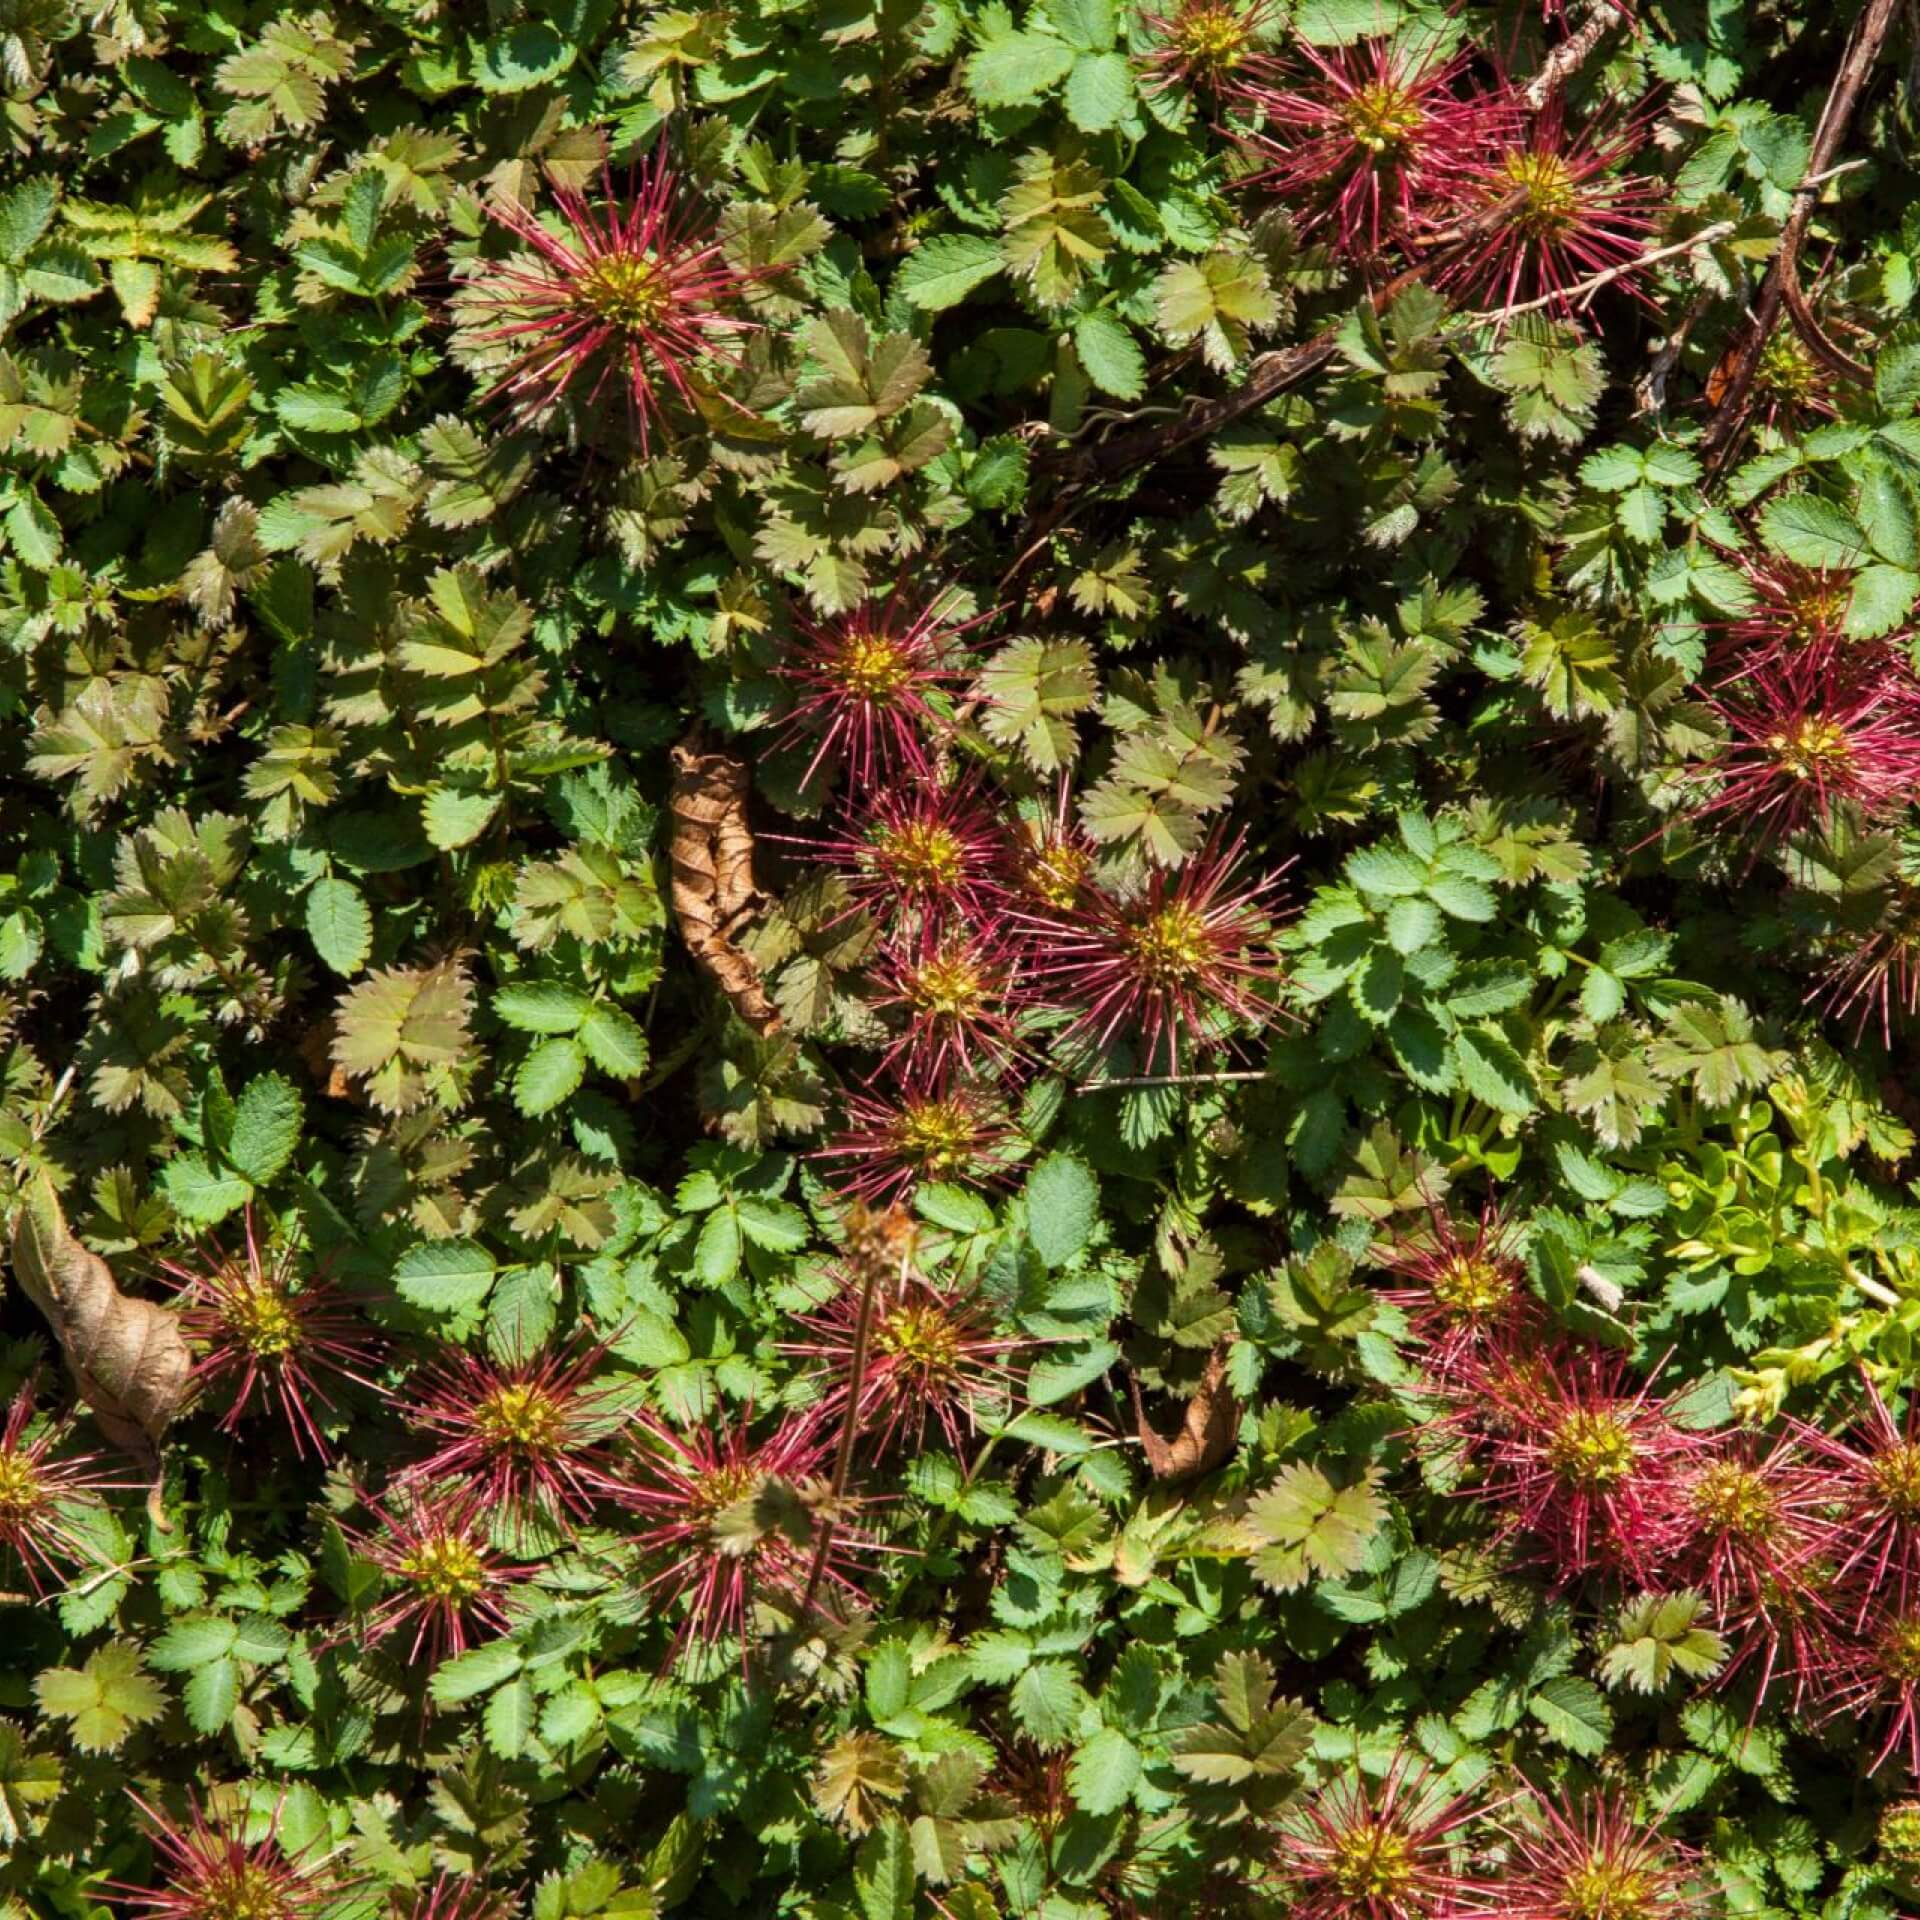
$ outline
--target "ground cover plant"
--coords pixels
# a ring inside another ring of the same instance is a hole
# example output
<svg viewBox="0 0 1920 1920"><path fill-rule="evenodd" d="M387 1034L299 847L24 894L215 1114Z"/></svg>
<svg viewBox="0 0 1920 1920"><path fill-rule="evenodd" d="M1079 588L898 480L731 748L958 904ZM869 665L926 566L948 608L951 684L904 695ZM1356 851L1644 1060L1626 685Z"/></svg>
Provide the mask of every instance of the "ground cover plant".
<svg viewBox="0 0 1920 1920"><path fill-rule="evenodd" d="M706 9L606 0L0 0L0 1208L0 1910L7 1920L645 1920L650 1914L1052 1920L1172 1913L1342 1920L1878 1919L1920 1910L1920 1095L1920 345L1913 11L1888 0L752 0Z"/></svg>

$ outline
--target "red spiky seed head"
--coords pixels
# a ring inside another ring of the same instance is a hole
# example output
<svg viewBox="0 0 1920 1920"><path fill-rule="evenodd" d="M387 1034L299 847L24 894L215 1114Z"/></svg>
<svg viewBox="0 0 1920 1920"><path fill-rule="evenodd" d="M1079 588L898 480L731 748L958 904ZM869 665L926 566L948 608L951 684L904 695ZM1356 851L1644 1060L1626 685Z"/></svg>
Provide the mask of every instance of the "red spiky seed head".
<svg viewBox="0 0 1920 1920"><path fill-rule="evenodd" d="M635 1420L636 1453L607 1491L641 1526L630 1538L645 1566L641 1588L661 1609L682 1601L686 1609L673 1645L746 1639L760 1603L791 1617L803 1610L826 1523L831 1520L815 1603L835 1612L859 1605L862 1595L855 1575L874 1542L850 1521L851 1500L835 1505L822 1475L830 1451L815 1418L792 1418L759 1442L751 1436L749 1414L683 1431L646 1412Z"/></svg>
<svg viewBox="0 0 1920 1920"><path fill-rule="evenodd" d="M1622 1573L1645 1588L1670 1540L1676 1488L1685 1470L1712 1448L1709 1437L1680 1427L1620 1352L1567 1345L1518 1355L1496 1348L1461 1365L1441 1390L1451 1405L1437 1426L1476 1468L1455 1490L1493 1512L1496 1544L1515 1550L1520 1563L1542 1568L1559 1591L1597 1572Z"/></svg>
<svg viewBox="0 0 1920 1920"><path fill-rule="evenodd" d="M1423 1766L1410 1764L1403 1755L1380 1782L1345 1773L1283 1815L1274 1842L1273 1860L1287 1891L1289 1913L1296 1920L1426 1920L1451 1913L1479 1887L1462 1869L1460 1831L1483 1811L1473 1797L1445 1795Z"/></svg>
<svg viewBox="0 0 1920 1920"><path fill-rule="evenodd" d="M1476 1218L1464 1221L1436 1205L1427 1224L1375 1250L1374 1259L1403 1285L1384 1291L1382 1297L1402 1311L1408 1326L1407 1348L1429 1378L1446 1381L1475 1355L1498 1343L1522 1337L1542 1324L1539 1303L1529 1290L1517 1230L1489 1194Z"/></svg>
<svg viewBox="0 0 1920 1920"><path fill-rule="evenodd" d="M1816 826L1827 827L1844 804L1872 822L1906 806L1920 789L1920 684L1903 664L1891 660L1799 654L1757 667L1707 702L1728 729L1728 744L1687 774L1689 783L1714 789L1689 817L1727 816L1758 848Z"/></svg>
<svg viewBox="0 0 1920 1920"><path fill-rule="evenodd" d="M972 1428L977 1404L1009 1402L1017 1384L1007 1358L1040 1344L1028 1337L1000 1334L989 1306L978 1291L942 1288L903 1262L876 1277L870 1302L857 1272L838 1270L834 1295L822 1309L799 1318L809 1338L782 1345L782 1351L815 1364L827 1385L817 1413L823 1424L835 1424L845 1416L862 1335L863 1301L867 1305L860 1400L855 1415L863 1457L904 1444L917 1451L924 1445L929 1419L937 1425L949 1448L957 1454Z"/></svg>
<svg viewBox="0 0 1920 1920"><path fill-rule="evenodd" d="M803 854L843 873L856 900L900 932L941 924L948 916L983 917L998 903L1002 890L998 869L1001 841L997 821L976 780L968 776L947 784L912 776L880 787L856 805L845 832L822 839L793 841Z"/></svg>
<svg viewBox="0 0 1920 1920"><path fill-rule="evenodd" d="M1807 1711L1817 1727L1839 1720L1880 1737L1865 1772L1871 1776L1897 1754L1909 1774L1920 1774L1920 1606L1891 1588L1869 1596L1859 1611L1841 1602L1843 1610L1856 1616L1850 1629L1826 1635L1820 1644L1807 1691Z"/></svg>
<svg viewBox="0 0 1920 1920"><path fill-rule="evenodd" d="M405 1468L401 1482L414 1486L443 1482L469 1484L487 1511L514 1527L535 1519L587 1518L609 1466L605 1446L622 1424L617 1382L594 1378L608 1349L582 1335L558 1351L506 1364L456 1349L447 1353L422 1376L406 1415L409 1426L439 1442L431 1454Z"/></svg>
<svg viewBox="0 0 1920 1920"><path fill-rule="evenodd" d="M1151 43L1139 61L1145 71L1144 90L1154 94L1179 85L1206 92L1220 100L1243 94L1273 77L1278 65L1269 43L1280 19L1277 7L1268 0L1182 0L1168 12L1141 12L1139 24Z"/></svg>
<svg viewBox="0 0 1920 1920"><path fill-rule="evenodd" d="M1830 1501L1825 1475L1815 1469L1790 1431L1768 1443L1750 1435L1736 1435L1683 1476L1677 1488L1670 1566L1673 1578L1704 1593L1731 1654L1715 1681L1724 1688L1740 1675L1754 1673L1757 1704L1763 1704L1776 1681L1786 1682L1796 1707L1803 1698L1810 1657L1827 1622L1826 1589L1831 1573L1820 1561Z"/></svg>
<svg viewBox="0 0 1920 1920"><path fill-rule="evenodd" d="M927 927L883 945L874 964L875 1008L898 1018L901 1026L882 1059L882 1070L911 1083L928 1083L951 1075L1005 1074L1021 1051L1017 1020L1020 985L1019 948L993 928L943 924Z"/></svg>
<svg viewBox="0 0 1920 1920"><path fill-rule="evenodd" d="M1606 1790L1591 1792L1568 1808L1562 1798L1528 1790L1501 1827L1511 1846L1496 1883L1456 1911L1456 1920L1621 1920L1693 1920L1713 1907L1699 1855L1664 1836L1656 1826L1639 1819L1624 1794Z"/></svg>
<svg viewBox="0 0 1920 1920"><path fill-rule="evenodd" d="M59 1455L58 1450L73 1432L71 1419L35 1418L36 1379L30 1376L16 1392L0 1425L0 1544L36 1596L44 1593L43 1578L60 1584L74 1568L98 1563L100 1556L79 1525L82 1513L102 1507L101 1494L134 1485L98 1471L99 1454Z"/></svg>
<svg viewBox="0 0 1920 1920"><path fill-rule="evenodd" d="M1436 283L1449 292L1502 308L1545 299L1565 317L1573 315L1572 287L1597 273L1631 268L1654 227L1660 188L1653 179L1622 171L1646 139L1645 122L1612 123L1602 120L1578 129L1568 123L1563 96L1554 95L1530 123L1478 153L1460 203L1483 215L1499 212L1494 224L1438 273ZM1615 282L1633 289L1635 276L1629 269Z"/></svg>
<svg viewBox="0 0 1920 1920"><path fill-rule="evenodd" d="M900 771L926 774L928 738L943 724L934 700L963 683L967 676L958 648L965 635L989 616L953 619L942 608L953 596L940 592L922 603L902 582L883 598L825 620L799 609L792 616L794 637L773 671L795 689L795 706L777 743L781 747L810 740L816 745L800 784L809 786L829 757L842 761L857 789Z"/></svg>
<svg viewBox="0 0 1920 1920"><path fill-rule="evenodd" d="M1884 662L1888 652L1886 644L1851 641L1845 628L1853 596L1853 576L1842 572L1804 567L1775 556L1748 554L1737 560L1748 605L1740 611L1705 628L1710 637L1707 673L1725 688L1784 661L1807 658L1826 664L1848 660Z"/></svg>
<svg viewBox="0 0 1920 1920"><path fill-rule="evenodd" d="M327 1279L303 1271L299 1253L291 1247L265 1248L251 1207L243 1220L243 1248L232 1252L210 1243L190 1262L163 1261L160 1268L180 1285L182 1333L200 1351L192 1375L196 1390L226 1397L218 1430L231 1434L256 1410L277 1408L299 1455L330 1456L314 1410L335 1414L339 1406L328 1389L348 1381L377 1392L363 1370L377 1362L381 1344L373 1330Z"/></svg>
<svg viewBox="0 0 1920 1920"><path fill-rule="evenodd" d="M198 1798L189 1798L186 1820L174 1821L139 1795L128 1794L146 1819L162 1883L153 1888L114 1883L123 1903L158 1920L309 1920L342 1892L342 1883L330 1870L329 1861L287 1856L278 1839L277 1822L258 1840L245 1839L245 1814L210 1818Z"/></svg>
<svg viewBox="0 0 1920 1920"><path fill-rule="evenodd" d="M431 1668L449 1655L464 1654L477 1627L500 1635L512 1625L502 1600L513 1585L531 1577L536 1568L503 1562L491 1544L483 1512L469 1490L456 1486L421 1487L408 1484L392 1489L375 1512L376 1524L371 1530L340 1528L353 1551L383 1573L389 1590L357 1617L352 1630L357 1643L372 1647L411 1627L406 1661Z"/></svg>
<svg viewBox="0 0 1920 1920"><path fill-rule="evenodd" d="M995 1090L945 1074L903 1086L886 1097L870 1091L845 1097L842 1128L813 1158L831 1165L845 1192L875 1207L901 1198L923 1181L999 1181L1013 1162L1016 1141L1002 1101Z"/></svg>
<svg viewBox="0 0 1920 1920"><path fill-rule="evenodd" d="M1503 136L1515 113L1506 95L1467 92L1462 84L1471 56L1444 54L1386 35L1333 49L1297 44L1294 69L1277 82L1251 90L1265 127L1242 142L1258 169L1242 184L1269 193L1295 213L1302 233L1320 235L1343 256L1366 260L1420 227L1432 207L1455 196L1482 148Z"/></svg>
<svg viewBox="0 0 1920 1920"><path fill-rule="evenodd" d="M1920 1393L1911 1394L1904 1423L1898 1421L1870 1375L1861 1370L1866 1399L1856 1422L1836 1436L1804 1422L1794 1422L1792 1431L1813 1462L1826 1496L1827 1514L1816 1546L1831 1566L1834 1581L1853 1599L1857 1621L1886 1599L1897 1605L1920 1600Z"/></svg>
<svg viewBox="0 0 1920 1920"><path fill-rule="evenodd" d="M462 289L456 305L466 341L483 358L510 361L488 394L507 400L520 423L536 422L565 397L596 409L613 386L622 390L643 454L668 426L672 403L693 404L698 369L753 326L739 312L753 275L726 260L713 219L670 162L664 143L630 178L624 194L604 175L598 204L573 187L554 185L551 197L563 231L556 234L531 206L509 200L489 200L489 215L528 250L480 270Z"/></svg>
<svg viewBox="0 0 1920 1920"><path fill-rule="evenodd" d="M442 1870L429 1882L412 1890L410 1897L394 1896L393 1909L397 1920L484 1920L509 1920L510 1902L475 1876Z"/></svg>
<svg viewBox="0 0 1920 1920"><path fill-rule="evenodd" d="M1071 1017L1057 1035L1059 1045L1103 1051L1119 1040L1132 1041L1147 1072L1180 1073L1183 1054L1224 1044L1235 1025L1259 1029L1275 1015L1275 1003L1259 990L1278 984L1282 974L1272 950L1272 901L1287 862L1250 887L1235 885L1243 864L1243 840L1224 843L1217 837L1177 870L1155 869L1137 895L1125 897L1089 882L1072 908L1061 912L1015 912L1032 939L1030 969L1035 997L1067 1011Z"/></svg>
<svg viewBox="0 0 1920 1920"><path fill-rule="evenodd" d="M1854 1041L1858 1042L1870 1025L1878 1027L1883 1044L1891 1048L1895 1013L1910 1019L1920 1010L1920 888L1898 879L1881 902L1870 929L1852 938L1852 945L1843 945L1823 964L1815 1003L1831 1016L1851 1024Z"/></svg>

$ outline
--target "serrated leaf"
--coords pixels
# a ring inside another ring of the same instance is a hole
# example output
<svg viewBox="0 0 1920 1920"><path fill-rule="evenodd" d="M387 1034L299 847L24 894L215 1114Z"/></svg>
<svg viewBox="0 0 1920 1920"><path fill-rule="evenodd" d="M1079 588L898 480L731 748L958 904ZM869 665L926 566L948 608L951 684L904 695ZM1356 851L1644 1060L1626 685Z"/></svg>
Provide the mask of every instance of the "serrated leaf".
<svg viewBox="0 0 1920 1920"><path fill-rule="evenodd" d="M1331 1577L1351 1572L1362 1564L1368 1544L1386 1516L1371 1477L1338 1489L1319 1467L1297 1461L1282 1468L1276 1480L1250 1503L1245 1524L1257 1545L1251 1562L1256 1579L1280 1592L1292 1591L1314 1576Z"/></svg>
<svg viewBox="0 0 1920 1920"><path fill-rule="evenodd" d="M159 1683L143 1671L140 1648L132 1641L114 1640L96 1649L79 1669L52 1667L42 1669L34 1681L34 1695L43 1715L68 1722L68 1734L74 1745L85 1754L117 1752L136 1728L159 1720L166 1710L166 1693Z"/></svg>
<svg viewBox="0 0 1920 1920"><path fill-rule="evenodd" d="M290 1162L300 1139L304 1115L303 1097L290 1081L278 1074L266 1074L251 1080L238 1097L226 1156L233 1166L257 1186L265 1186L278 1176Z"/></svg>

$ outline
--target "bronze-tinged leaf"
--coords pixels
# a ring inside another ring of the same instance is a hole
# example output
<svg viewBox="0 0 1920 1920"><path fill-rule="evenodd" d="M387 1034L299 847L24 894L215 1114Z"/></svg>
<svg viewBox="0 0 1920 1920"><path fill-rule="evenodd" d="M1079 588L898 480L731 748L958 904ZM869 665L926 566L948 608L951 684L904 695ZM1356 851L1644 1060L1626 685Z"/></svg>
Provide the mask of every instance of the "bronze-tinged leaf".
<svg viewBox="0 0 1920 1920"><path fill-rule="evenodd" d="M670 848L672 906L684 941L699 967L719 986L743 1021L759 1035L772 1034L783 1024L755 965L739 944L742 933L767 904L753 877L753 840L747 816L748 772L741 762L721 752L705 750L698 730L671 750L675 772L670 804L674 824Z"/></svg>
<svg viewBox="0 0 1920 1920"><path fill-rule="evenodd" d="M1227 1345L1222 1345L1210 1356L1194 1397L1187 1404L1180 1433L1169 1442L1148 1421L1136 1381L1133 1385L1136 1429L1154 1479L1164 1481L1182 1480L1210 1472L1232 1454L1240 1408L1226 1380Z"/></svg>
<svg viewBox="0 0 1920 1920"><path fill-rule="evenodd" d="M146 1464L155 1461L158 1441L189 1396L192 1359L172 1309L122 1294L106 1262L73 1236L53 1188L42 1181L16 1219L11 1244L13 1266L25 1291L51 1323L78 1389L109 1440Z"/></svg>

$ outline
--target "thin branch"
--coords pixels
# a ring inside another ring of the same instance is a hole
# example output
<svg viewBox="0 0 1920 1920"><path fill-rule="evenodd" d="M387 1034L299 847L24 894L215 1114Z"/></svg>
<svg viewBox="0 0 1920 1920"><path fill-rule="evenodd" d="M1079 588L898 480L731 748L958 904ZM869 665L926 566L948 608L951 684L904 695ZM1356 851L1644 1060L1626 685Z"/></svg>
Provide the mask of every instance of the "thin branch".
<svg viewBox="0 0 1920 1920"><path fill-rule="evenodd" d="M1750 397L1764 351L1785 308L1805 343L1831 370L1848 379L1871 376L1829 341L1806 305L1798 280L1798 257L1812 219L1817 195L1801 189L1796 196L1722 399L1704 435L1703 446L1710 470L1723 465L1746 421ZM1830 174L1858 107L1859 99L1891 29L1899 0L1868 0L1852 30L1817 125L1809 155L1807 188Z"/></svg>
<svg viewBox="0 0 1920 1920"><path fill-rule="evenodd" d="M1489 313L1461 316L1470 325L1500 324L1514 317L1568 301L1584 309L1599 292L1620 279L1671 258L1690 254L1734 232L1738 223L1729 220L1714 223L1688 239L1649 250L1588 277L1570 287Z"/></svg>
<svg viewBox="0 0 1920 1920"><path fill-rule="evenodd" d="M1611 0L1591 0L1589 16L1579 28L1550 53L1538 72L1528 81L1522 91L1522 98L1530 109L1537 111L1581 68L1610 30L1617 25L1632 26L1631 16L1623 13Z"/></svg>
<svg viewBox="0 0 1920 1920"><path fill-rule="evenodd" d="M1273 1077L1267 1069L1218 1071L1208 1073L1122 1076L1085 1081L1076 1085L1073 1091L1077 1093L1111 1089L1194 1086L1265 1081Z"/></svg>

